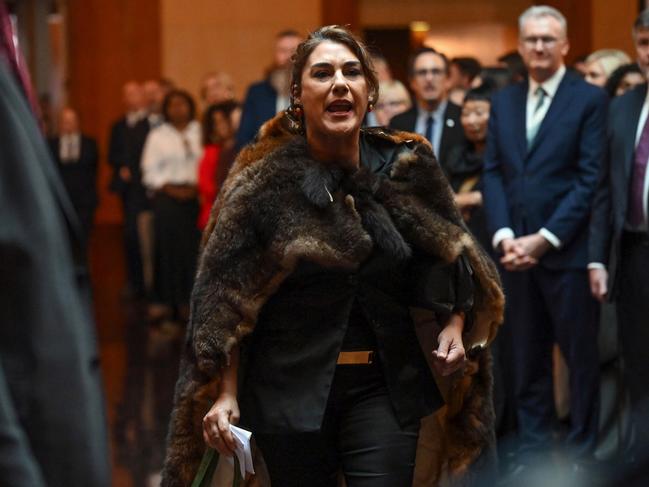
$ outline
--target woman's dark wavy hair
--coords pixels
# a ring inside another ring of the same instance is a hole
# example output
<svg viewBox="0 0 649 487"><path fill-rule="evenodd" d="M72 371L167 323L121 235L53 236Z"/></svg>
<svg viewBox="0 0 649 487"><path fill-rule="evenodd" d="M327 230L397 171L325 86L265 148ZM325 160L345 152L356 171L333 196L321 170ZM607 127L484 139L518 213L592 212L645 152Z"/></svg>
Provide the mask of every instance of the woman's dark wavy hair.
<svg viewBox="0 0 649 487"><path fill-rule="evenodd" d="M479 86L473 88L466 92L464 100L464 103L471 101L485 101L491 103L491 99L493 95L496 90L496 85L495 81L490 78L486 77Z"/></svg>
<svg viewBox="0 0 649 487"><path fill-rule="evenodd" d="M165 121L169 121L168 112L169 105L171 101L174 97L179 97L183 99L189 106L189 119L194 120L196 116L196 105L191 95L187 91L180 89L172 89L165 97L162 106L162 114Z"/></svg>
<svg viewBox="0 0 649 487"><path fill-rule="evenodd" d="M631 63L620 66L612 72L607 81L604 87L605 92L606 91L610 98L615 98L617 90L620 84L624 78L628 73L634 73L643 74L639 67L637 63Z"/></svg>
<svg viewBox="0 0 649 487"><path fill-rule="evenodd" d="M202 123L202 137L203 145L207 145L218 141L213 140L214 126L215 126L214 119L214 115L217 111L223 113L224 117L229 120L232 112L241 106L239 102L231 100L210 105L204 113Z"/></svg>
<svg viewBox="0 0 649 487"><path fill-rule="evenodd" d="M370 53L364 44L350 32L347 28L337 25L328 25L321 28L311 33L297 48L296 52L293 57L293 65L291 79L291 98L301 93L301 79L304 68L309 57L316 47L323 42L328 41L340 44L345 46L357 57L360 62L368 88L369 96L369 102L375 104L378 97L378 88L379 84L374 69Z"/></svg>

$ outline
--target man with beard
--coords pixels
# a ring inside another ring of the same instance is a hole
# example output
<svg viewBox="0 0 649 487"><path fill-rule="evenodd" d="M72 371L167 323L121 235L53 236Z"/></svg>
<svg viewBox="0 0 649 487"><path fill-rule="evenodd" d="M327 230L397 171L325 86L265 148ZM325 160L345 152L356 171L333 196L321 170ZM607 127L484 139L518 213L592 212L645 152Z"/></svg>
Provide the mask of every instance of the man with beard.
<svg viewBox="0 0 649 487"><path fill-rule="evenodd" d="M288 107L290 95L290 70L291 58L302 38L298 32L291 30L287 30L279 33L276 37L274 56L274 62L265 79L250 86L244 102L240 125L236 141L236 148L240 149L253 140L262 124L280 112Z"/></svg>

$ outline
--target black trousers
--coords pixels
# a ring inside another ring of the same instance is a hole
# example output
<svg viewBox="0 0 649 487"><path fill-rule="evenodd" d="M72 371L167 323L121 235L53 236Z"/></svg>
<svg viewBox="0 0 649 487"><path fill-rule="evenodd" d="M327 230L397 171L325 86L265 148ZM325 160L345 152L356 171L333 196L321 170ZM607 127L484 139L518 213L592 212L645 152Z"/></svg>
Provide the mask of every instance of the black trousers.
<svg viewBox="0 0 649 487"><path fill-rule="evenodd" d="M552 444L552 427L555 416L553 395L552 358L553 343L557 343L565 357L570 371L571 422L567 442L577 460L587 460L593 452L597 438L599 401L599 383L598 322L597 304L591 296L586 270L555 270L538 266L527 271L519 272L503 272L503 278L508 299L507 326L511 327L513 350L513 362L511 366L514 372L521 461L525 462L532 456L545 453Z"/></svg>
<svg viewBox="0 0 649 487"><path fill-rule="evenodd" d="M153 200L155 244L155 298L161 302L170 306L179 306L188 305L195 275L200 241L200 233L196 224L199 209L197 200L178 200L163 193L157 193Z"/></svg>
<svg viewBox="0 0 649 487"><path fill-rule="evenodd" d="M137 224L138 215L143 211L148 210L146 198L143 193L143 189L139 188L135 185L129 185L122 195L122 199L124 218L124 234L123 234L127 276L128 284L132 292L137 295L142 296L145 294L145 289L140 239Z"/></svg>
<svg viewBox="0 0 649 487"><path fill-rule="evenodd" d="M649 355L647 348L649 341L649 236L624 233L621 245L621 263L618 278L617 308L619 323L621 350L625 382L629 393L632 423L635 430L635 443L634 448L641 457L646 458L649 445Z"/></svg>
<svg viewBox="0 0 649 487"><path fill-rule="evenodd" d="M411 487L420 422L401 428L393 411L383 375L378 364L366 365L338 365L334 378L321 431L316 433L278 434L256 434L256 441L262 452L267 465L273 487L337 487L339 470L343 473L348 487Z"/></svg>

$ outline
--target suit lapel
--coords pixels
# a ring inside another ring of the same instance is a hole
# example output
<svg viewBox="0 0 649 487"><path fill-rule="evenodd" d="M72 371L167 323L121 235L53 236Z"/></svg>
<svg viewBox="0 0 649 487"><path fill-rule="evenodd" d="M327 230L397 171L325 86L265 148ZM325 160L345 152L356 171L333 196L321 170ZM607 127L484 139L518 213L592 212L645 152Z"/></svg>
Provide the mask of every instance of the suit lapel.
<svg viewBox="0 0 649 487"><path fill-rule="evenodd" d="M52 156L56 164L60 165L61 163L60 153L61 149L61 138L60 136L55 139L54 140L53 148L53 152Z"/></svg>
<svg viewBox="0 0 649 487"><path fill-rule="evenodd" d="M84 156L86 155L87 147L84 136L80 134L79 145L79 152L78 161L76 161L80 163L85 160Z"/></svg>
<svg viewBox="0 0 649 487"><path fill-rule="evenodd" d="M514 132L515 142L521 156L521 160L524 160L527 153L526 124L527 93L529 89L529 83L526 81L517 85L512 97L512 119L514 122Z"/></svg>
<svg viewBox="0 0 649 487"><path fill-rule="evenodd" d="M416 126L418 114L418 108L415 106L408 111L404 117L404 121L407 127L405 130L409 131L414 133L416 130Z"/></svg>
<svg viewBox="0 0 649 487"><path fill-rule="evenodd" d="M440 161L445 161L447 153L449 150L448 146L453 147L457 142L458 137L454 137L455 134L460 126L460 114L454 105L449 101L443 115L442 124L442 128L440 140L439 157Z"/></svg>
<svg viewBox="0 0 649 487"><path fill-rule="evenodd" d="M621 123L626 125L622 131L624 138L624 150L625 180L629 181L634 160L635 146L635 142L639 121L647 91L646 83L641 89L633 91L629 97L630 109L623 111L629 115L622 117Z"/></svg>
<svg viewBox="0 0 649 487"><path fill-rule="evenodd" d="M575 81L567 72L561 81L549 108L545 116L542 121L536 136L528 152L528 157L532 154L539 145L541 140L545 137L550 128L556 126L556 120L565 110L569 105L572 99L572 86Z"/></svg>

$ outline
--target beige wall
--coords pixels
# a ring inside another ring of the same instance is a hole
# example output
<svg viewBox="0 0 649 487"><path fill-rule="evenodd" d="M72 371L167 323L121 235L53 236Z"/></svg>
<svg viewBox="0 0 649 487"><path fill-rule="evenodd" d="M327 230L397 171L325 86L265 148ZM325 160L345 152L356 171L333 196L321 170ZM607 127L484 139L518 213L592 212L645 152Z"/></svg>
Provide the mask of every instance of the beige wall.
<svg viewBox="0 0 649 487"><path fill-rule="evenodd" d="M442 0L360 0L360 22L363 27L389 27L408 26L411 21L425 21L432 27L425 42L444 52L451 57L455 56L470 55L477 57L483 64L495 64L497 57L507 51L516 48L517 19L521 12L532 4L532 0L466 0L460 1Z"/></svg>
<svg viewBox="0 0 649 487"><path fill-rule="evenodd" d="M410 21L419 20L428 22L432 26L447 27L451 24L463 24L475 22L483 22L514 23L522 11L533 3L531 0L464 0L460 1L450 0L360 0L360 18L362 26L388 26L407 25Z"/></svg>
<svg viewBox="0 0 649 487"><path fill-rule="evenodd" d="M635 54L631 34L631 28L638 14L638 1L592 0L592 45L593 51L598 49L607 48L615 48L625 50L634 60Z"/></svg>
<svg viewBox="0 0 649 487"><path fill-rule="evenodd" d="M223 70L230 73L235 81L238 96L242 97L248 84L261 77L272 56L272 41L275 34L282 29L291 28L306 32L318 26L322 17L322 3L328 0L278 0L274 1L254 0L159 0L161 8L162 58L162 73L197 96L202 75L211 70ZM474 55L485 64L494 64L497 56L516 47L517 19L521 12L535 2L531 0L357 0L360 28L403 27L416 20L428 22L431 27L427 42L443 50L450 56ZM590 23L593 50L606 47L620 48L633 55L633 47L628 30L637 14L637 1L591 0L585 21ZM560 8L568 8L572 2L553 2ZM577 42L573 50L584 49Z"/></svg>
<svg viewBox="0 0 649 487"><path fill-rule="evenodd" d="M265 69L272 60L273 39L277 32L290 28L304 33L318 26L321 17L320 0L233 1L229 0L161 0L162 70L164 75L197 96L203 75L208 71L219 70L228 72L234 78L238 97L243 97L248 84L261 78Z"/></svg>

